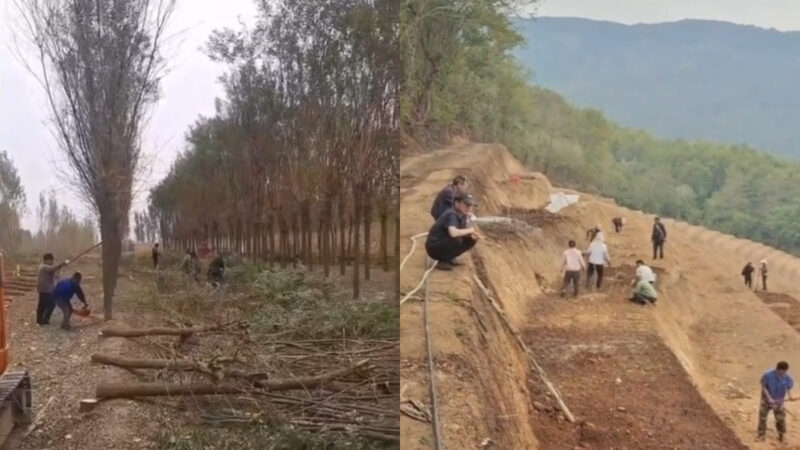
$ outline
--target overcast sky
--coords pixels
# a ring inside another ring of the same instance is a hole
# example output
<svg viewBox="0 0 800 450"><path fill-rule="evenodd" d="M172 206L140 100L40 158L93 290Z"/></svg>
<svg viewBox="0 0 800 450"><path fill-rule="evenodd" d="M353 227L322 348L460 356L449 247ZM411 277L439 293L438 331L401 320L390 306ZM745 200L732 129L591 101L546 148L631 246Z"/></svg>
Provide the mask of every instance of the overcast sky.
<svg viewBox="0 0 800 450"><path fill-rule="evenodd" d="M171 44L171 71L162 84L162 99L155 111L145 138L145 150L150 156L152 169L135 204L136 210L146 205L146 190L164 176L177 153L185 147L184 134L199 115L213 113L214 99L222 93L217 79L224 69L208 60L201 48L212 30L224 27L237 27L240 20L251 24L255 10L253 0L178 0L178 8L172 22L172 32L184 31ZM23 222L27 228L35 228L33 213L39 193L54 188L59 194L59 198L81 214L88 213L53 171L54 165L63 165L63 158L54 145L47 123L49 117L42 90L33 78L9 51L11 33L10 26L17 15L10 1L0 1L0 149L8 151L18 169L28 197L29 211ZM695 18L720 20L783 30L800 30L800 9L796 0L541 0L537 7L537 15L583 17L627 23L650 23Z"/></svg>
<svg viewBox="0 0 800 450"><path fill-rule="evenodd" d="M710 19L777 29L783 31L800 30L800 2L796 0L540 0L536 8L540 16L556 16L581 17L632 24L637 23L652 23L674 21L690 18L697 19Z"/></svg>
<svg viewBox="0 0 800 450"><path fill-rule="evenodd" d="M141 191L157 183L167 172L177 153L185 148L184 134L199 115L211 115L214 111L214 100L223 93L218 80L225 68L210 61L202 50L210 33L215 29L227 27L239 28L240 20L251 25L256 10L254 0L178 0L178 6L172 21L170 35L178 35L169 43L170 71L162 83L162 99L154 111L144 140L145 150L153 166ZM12 32L9 27L19 15L9 0L1 0L0 5L0 150L7 151L17 168L28 197L28 213L23 222L26 228L35 228L35 207L40 192L55 188L60 199L81 215L88 215L87 211L54 171L54 165L64 166L64 159L54 144L49 126L49 114L42 88L19 61L12 51ZM146 192L142 192L135 204L136 209L146 206Z"/></svg>

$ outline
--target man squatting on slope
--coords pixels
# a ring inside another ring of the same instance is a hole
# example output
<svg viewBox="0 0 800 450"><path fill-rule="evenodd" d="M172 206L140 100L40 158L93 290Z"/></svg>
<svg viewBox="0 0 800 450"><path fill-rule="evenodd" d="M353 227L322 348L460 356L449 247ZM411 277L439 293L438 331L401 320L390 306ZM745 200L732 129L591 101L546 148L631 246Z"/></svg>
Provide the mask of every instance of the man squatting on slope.
<svg viewBox="0 0 800 450"><path fill-rule="evenodd" d="M634 284L635 285L637 279L640 277L651 284L651 285L655 285L656 280L656 276L652 269L648 266L641 260L636 260L636 266Z"/></svg>
<svg viewBox="0 0 800 450"><path fill-rule="evenodd" d="M758 433L758 440L765 440L767 420L770 411L773 411L775 418L779 440L783 441L786 430L785 417L784 401L787 396L789 401L795 401L798 399L792 397L790 392L793 386L793 381L787 372L789 367L788 363L784 361L779 361L774 370L767 371L762 377L760 382L761 398L761 404L759 412Z"/></svg>
<svg viewBox="0 0 800 450"><path fill-rule="evenodd" d="M55 285L55 277L58 270L69 264L69 259L54 266L54 257L50 252L43 255L43 263L39 265L37 273L37 283L39 298L36 313L36 323L39 325L45 325L49 324L50 317L55 307L55 302L53 298L53 289Z"/></svg>
<svg viewBox="0 0 800 450"><path fill-rule="evenodd" d="M563 253L562 267L563 277L563 283L561 292L561 296L564 297L571 282L573 285L573 294L576 298L579 294L579 283L581 271L586 268L582 252L576 248L576 243L573 239L568 242L568 248Z"/></svg>
<svg viewBox="0 0 800 450"><path fill-rule="evenodd" d="M457 194L454 198L453 207L446 210L441 214L430 229L426 239L425 245L428 256L437 261L437 268L441 270L451 270L454 265L459 265L454 259L471 249L482 236L472 227L466 227L467 218L472 212L472 207L477 205L470 194Z"/></svg>
<svg viewBox="0 0 800 450"><path fill-rule="evenodd" d="M456 195L464 195L468 186L466 178L462 175L457 175L452 182L452 183L444 187L436 196L432 205L430 213L435 221L447 210L454 207L454 200Z"/></svg>
<svg viewBox="0 0 800 450"><path fill-rule="evenodd" d="M647 280L642 275L638 274L634 283L633 291L630 300L641 305L645 305L648 303L655 304L657 297L657 292L653 284Z"/></svg>

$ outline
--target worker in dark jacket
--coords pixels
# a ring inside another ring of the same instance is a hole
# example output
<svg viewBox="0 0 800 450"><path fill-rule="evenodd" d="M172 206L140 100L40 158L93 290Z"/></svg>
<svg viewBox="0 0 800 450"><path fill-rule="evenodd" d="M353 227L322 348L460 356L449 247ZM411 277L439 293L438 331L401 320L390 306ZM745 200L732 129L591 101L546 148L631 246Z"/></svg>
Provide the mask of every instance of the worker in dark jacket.
<svg viewBox="0 0 800 450"><path fill-rule="evenodd" d="M616 233L617 233L621 232L623 228L626 221L624 217L615 217L612 219L612 223L614 227Z"/></svg>
<svg viewBox="0 0 800 450"><path fill-rule="evenodd" d="M750 261L744 267L741 273L744 278L744 282L747 288L752 288L752 275L755 269Z"/></svg>
<svg viewBox="0 0 800 450"><path fill-rule="evenodd" d="M73 296L77 296L79 300L83 303L84 307L88 307L85 297L80 285L82 278L81 272L76 272L71 277L60 280L53 289L53 295L56 305L61 310L63 315L61 328L65 330L70 330L70 320L73 310L71 300Z"/></svg>
<svg viewBox="0 0 800 450"><path fill-rule="evenodd" d="M431 214L434 220L437 220L441 214L448 209L454 206L453 202L456 195L464 194L468 185L466 178L462 175L458 175L454 179L451 184L448 185L439 192L436 197L431 208Z"/></svg>
<svg viewBox="0 0 800 450"><path fill-rule="evenodd" d="M223 282L223 278L225 269L225 262L223 257L221 253L217 253L216 255L209 264L208 271L208 279L212 286L216 287Z"/></svg>
<svg viewBox="0 0 800 450"><path fill-rule="evenodd" d="M455 260L458 256L471 249L481 237L473 227L466 227L466 219L471 213L471 208L476 205L471 195L465 194L459 194L454 199L454 207L448 209L441 214L428 233L425 246L429 257L437 261L436 267L441 270L451 270L453 266L458 264Z"/></svg>
<svg viewBox="0 0 800 450"><path fill-rule="evenodd" d="M653 244L653 259L657 259L659 257L663 260L663 247L667 237L667 233L665 228L659 217L655 217L654 222L652 233L651 240Z"/></svg>
<svg viewBox="0 0 800 450"><path fill-rule="evenodd" d="M151 251L151 253L153 264L153 268L156 269L158 268L160 254L161 254L159 243L155 243Z"/></svg>

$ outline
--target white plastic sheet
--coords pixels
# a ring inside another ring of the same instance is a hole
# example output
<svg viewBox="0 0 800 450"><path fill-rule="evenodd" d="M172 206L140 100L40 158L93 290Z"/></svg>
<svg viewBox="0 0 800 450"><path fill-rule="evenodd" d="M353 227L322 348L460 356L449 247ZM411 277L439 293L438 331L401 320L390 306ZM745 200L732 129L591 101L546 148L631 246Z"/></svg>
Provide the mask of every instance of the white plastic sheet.
<svg viewBox="0 0 800 450"><path fill-rule="evenodd" d="M550 203L544 208L549 212L556 213L568 206L577 203L579 199L579 195L575 194L567 194L560 192L555 194L551 194L550 199Z"/></svg>

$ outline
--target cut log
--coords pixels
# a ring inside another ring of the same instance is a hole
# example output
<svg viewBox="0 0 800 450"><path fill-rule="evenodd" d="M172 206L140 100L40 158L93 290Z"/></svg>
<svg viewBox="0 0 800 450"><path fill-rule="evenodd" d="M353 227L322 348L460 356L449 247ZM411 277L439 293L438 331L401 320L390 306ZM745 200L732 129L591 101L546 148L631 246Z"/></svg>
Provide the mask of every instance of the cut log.
<svg viewBox="0 0 800 450"><path fill-rule="evenodd" d="M91 411L100 403L97 399L81 399L79 405L79 412L83 413Z"/></svg>
<svg viewBox="0 0 800 450"><path fill-rule="evenodd" d="M137 337L162 335L177 336L189 336L196 333L219 331L222 327L218 326L214 326L183 328L160 327L146 328L132 328L120 326L108 326L100 331L100 337Z"/></svg>
<svg viewBox="0 0 800 450"><path fill-rule="evenodd" d="M184 371L194 371L206 374L218 381L224 378L244 378L252 381L266 379L269 375L265 373L252 373L234 369L222 369L210 367L204 364L189 360L141 359L135 359L112 355L102 354L97 353L90 356L92 361L98 363L115 366L138 374L142 374L136 369L160 369Z"/></svg>
<svg viewBox="0 0 800 450"><path fill-rule="evenodd" d="M301 377L283 380L279 379L259 381L256 389L230 384L226 385L209 383L174 384L152 383L139 383L133 384L115 383L99 384L96 389L96 397L100 399L129 398L156 396L201 395L231 394L245 392L255 394L276 391L300 389L312 390L333 380L367 368L369 360L362 360L353 366L309 377Z"/></svg>

